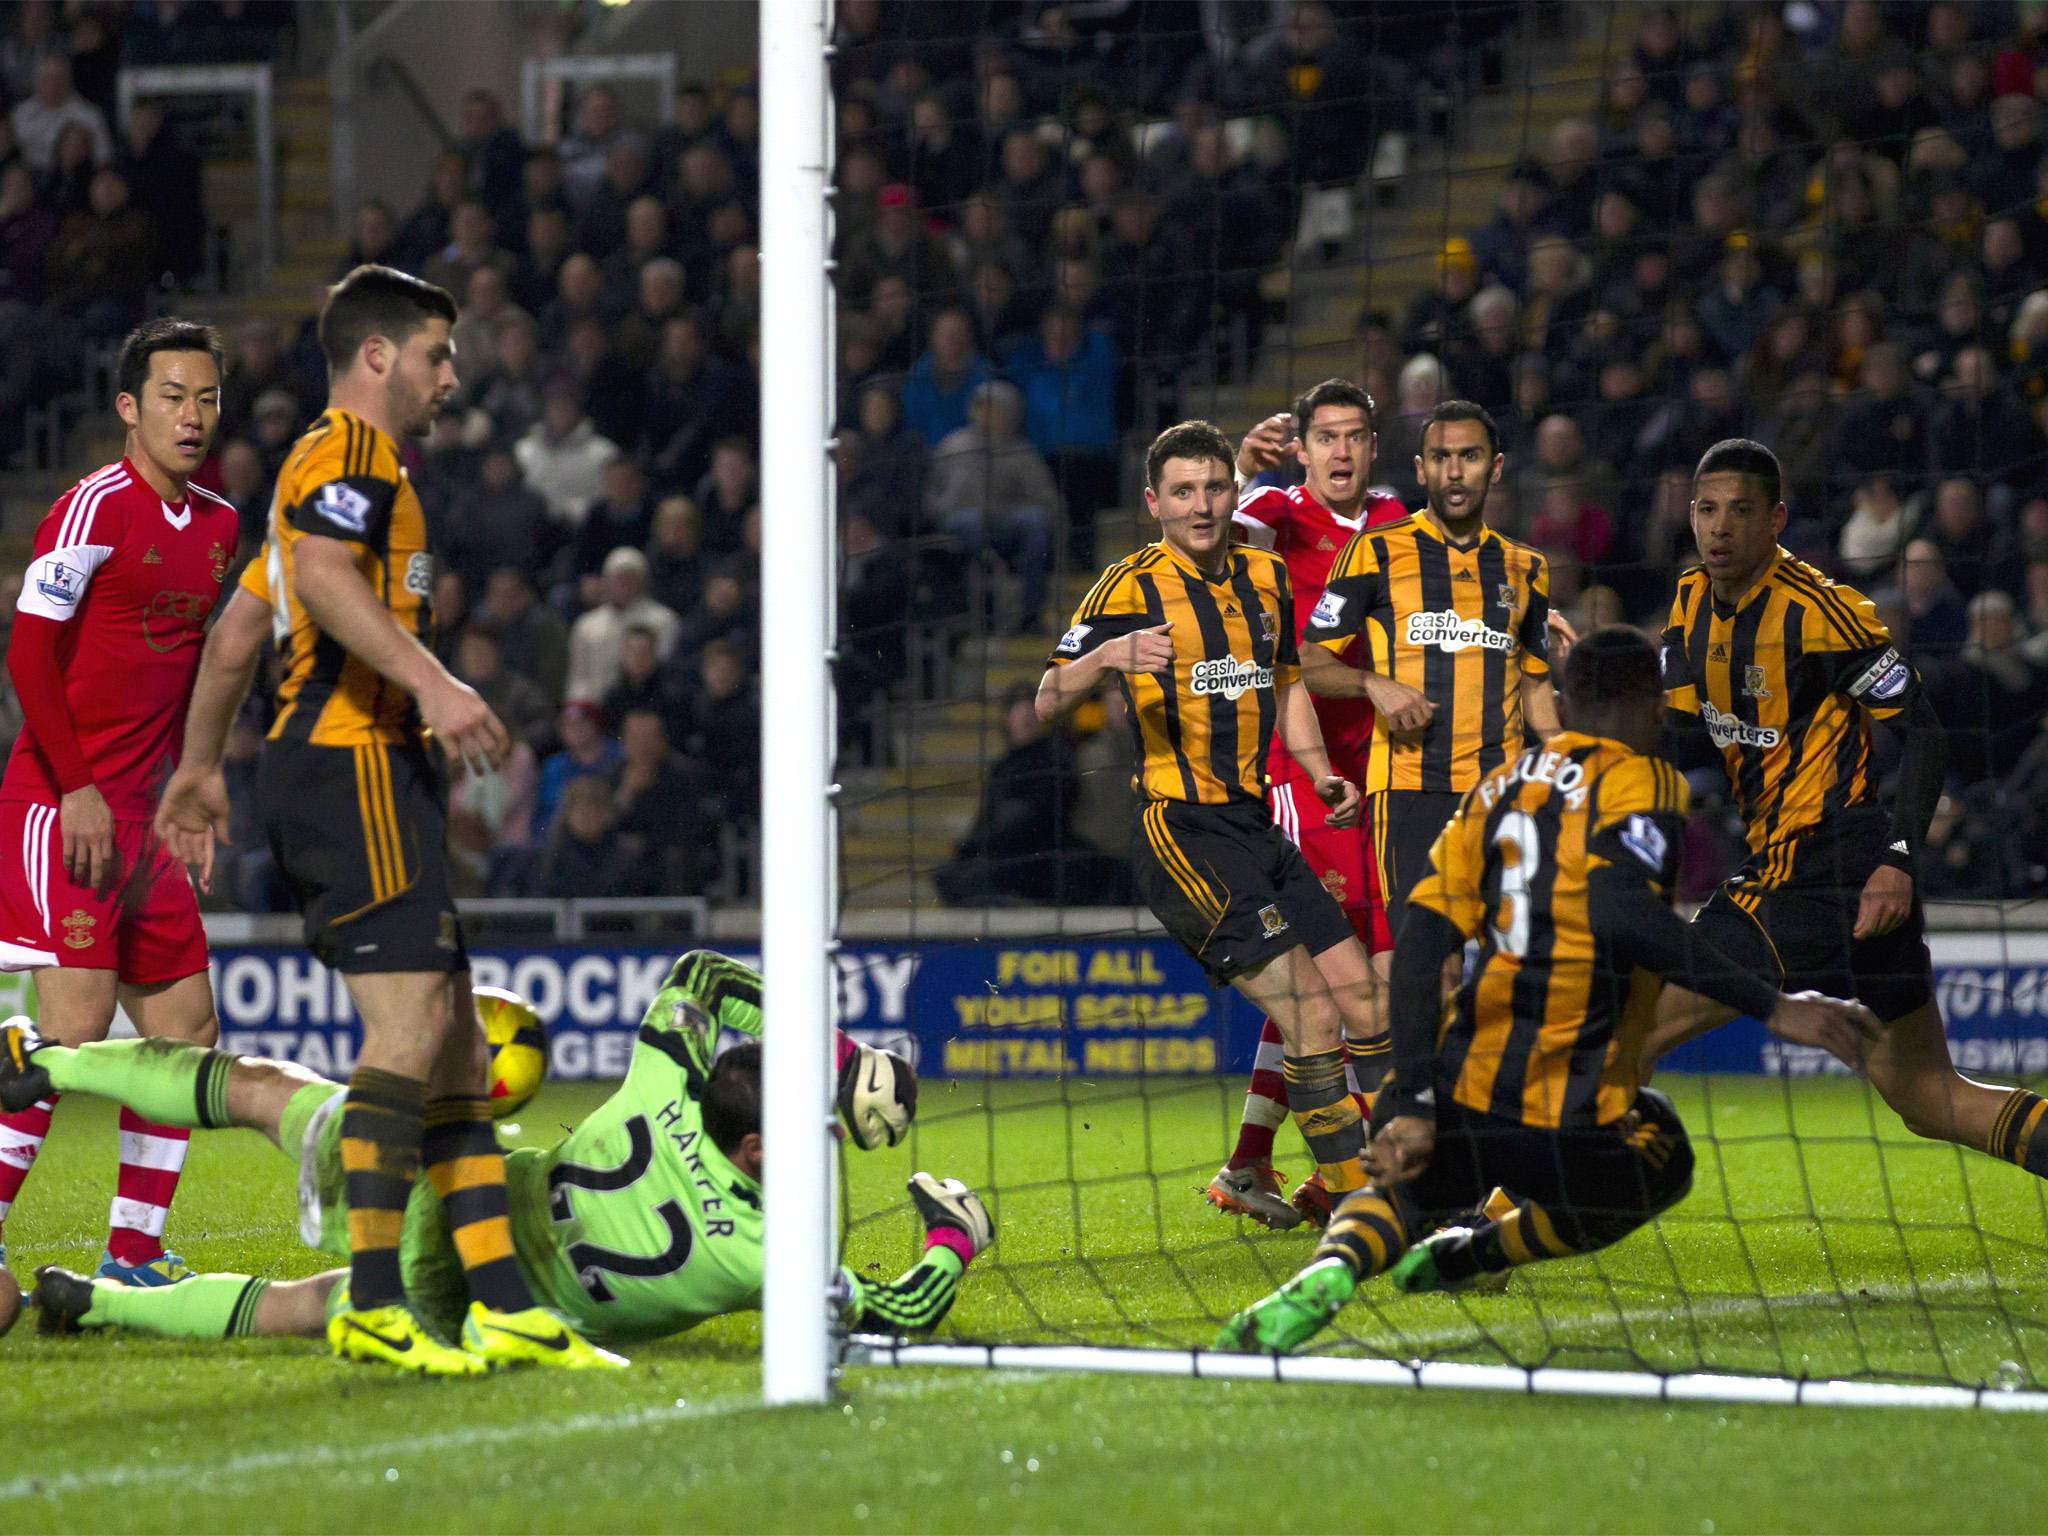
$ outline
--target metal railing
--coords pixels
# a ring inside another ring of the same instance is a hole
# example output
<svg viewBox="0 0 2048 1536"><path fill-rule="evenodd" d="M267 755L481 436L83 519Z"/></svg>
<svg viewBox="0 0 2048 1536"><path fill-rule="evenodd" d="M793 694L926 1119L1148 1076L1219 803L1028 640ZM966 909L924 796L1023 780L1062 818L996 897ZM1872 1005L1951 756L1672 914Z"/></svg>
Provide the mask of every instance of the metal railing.
<svg viewBox="0 0 2048 1536"><path fill-rule="evenodd" d="M117 108L121 126L125 129L136 98L180 95L249 97L251 104L250 130L254 143L255 174L257 179L258 265L265 281L275 268L279 251L278 191L273 110L274 76L270 63L220 65L171 65L122 68L117 78Z"/></svg>
<svg viewBox="0 0 2048 1536"><path fill-rule="evenodd" d="M550 84L585 85L601 83L610 85L628 81L653 82L658 93L657 123L672 119L679 70L674 53L656 53L602 56L564 56L526 60L521 71L521 133L529 144L552 141L552 134L542 134L543 89Z"/></svg>

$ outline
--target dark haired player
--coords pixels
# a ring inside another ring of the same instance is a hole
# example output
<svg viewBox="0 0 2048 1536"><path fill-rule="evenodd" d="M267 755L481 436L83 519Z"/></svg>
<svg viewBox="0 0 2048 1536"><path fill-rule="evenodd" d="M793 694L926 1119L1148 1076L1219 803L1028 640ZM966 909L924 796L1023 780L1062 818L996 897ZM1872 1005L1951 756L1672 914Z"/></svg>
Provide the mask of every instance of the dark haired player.
<svg viewBox="0 0 2048 1536"><path fill-rule="evenodd" d="M1235 460L1239 483L1294 459L1306 473L1303 485L1244 488L1233 516L1244 543L1273 551L1286 562L1297 638L1320 599L1332 564L1354 532L1398 522L1409 514L1399 501L1368 490L1375 452L1374 403L1365 389L1334 377L1306 390L1290 412L1268 417L1244 437ZM1392 943L1363 824L1331 827L1311 779L1276 732L1268 754L1269 800L1275 821L1342 909L1369 955L1385 951ZM1270 1018L1264 1019L1236 1145L1204 1192L1208 1203L1281 1229L1307 1219L1327 1221L1329 1198L1313 1172L1288 1201L1271 1162L1275 1133L1287 1114L1280 1030ZM1314 708L1332 770L1362 786L1372 737L1372 707L1362 699L1314 697ZM1352 1087L1370 1092L1384 1071L1385 1039L1375 996L1368 1037L1345 1039Z"/></svg>
<svg viewBox="0 0 2048 1536"><path fill-rule="evenodd" d="M1486 501L1504 466L1496 426L1483 407L1450 399L1439 404L1425 424L1415 466L1428 498L1420 513L1392 527L1359 532L1340 553L1324 595L1303 632L1303 678L1318 695L1367 698L1376 710L1366 793L1382 892L1397 935L1407 892L1427 867L1428 850L1467 790L1482 777L1519 755L1529 732L1544 740L1558 729L1548 650L1548 571L1543 556L1485 526Z"/></svg>
<svg viewBox="0 0 2048 1536"><path fill-rule="evenodd" d="M351 1304L328 1320L335 1354L416 1371L463 1370L462 1357L576 1368L607 1363L559 1319L537 1307L514 1255L501 1155L493 1132L463 936L447 879L445 773L435 747L455 765L494 766L508 749L505 728L472 689L453 678L427 648L432 568L422 507L398 459L401 439L422 436L454 389L453 300L444 290L386 267L361 266L332 288L318 326L330 378L329 407L292 448L277 479L265 555L274 640L285 661L276 717L258 769L258 812L270 849L302 912L308 949L343 976L365 1034L339 1123L340 1154L348 1175ZM407 1305L399 1251L407 1202L422 1170L442 1202L474 1300L459 1349L427 1329ZM197 742L218 740L242 691L228 647L207 648L186 733ZM158 821L176 838L205 837L215 810L201 774L168 785Z"/></svg>
<svg viewBox="0 0 2048 1536"><path fill-rule="evenodd" d="M147 322L127 337L118 356L116 410L127 431L123 458L86 476L57 501L37 529L8 644L8 667L25 717L0 788L0 968L35 971L41 1027L47 1038L73 1045L105 1038L119 1004L144 1036L210 1043L218 1036L204 931L190 881L150 828L156 796L178 755L179 725L238 535L234 508L190 480L210 450L219 412L222 370L220 337L208 326L166 317ZM188 1149L186 1133L124 1112L120 1122L120 1163L101 1274L135 1285L167 1285L191 1274L160 1237ZM50 1127L54 1098L0 1117L0 1222L4 1222Z"/></svg>
<svg viewBox="0 0 2048 1536"><path fill-rule="evenodd" d="M762 1278L760 1047L749 1042L715 1055L721 1030L760 1035L760 976L725 957L701 951L681 956L644 1016L625 1081L551 1150L517 1150L507 1160L517 1262L533 1291L587 1335L615 1342L666 1337L721 1314L758 1307ZM301 1238L324 1254L347 1255L350 1208L339 1118L346 1089L296 1066L201 1049L145 1050L127 1041L74 1050L40 1048L17 1022L0 1027L0 1097L41 1090L40 1079L154 1108L193 1127L243 1126L264 1134L300 1164ZM114 1327L185 1338L321 1334L348 1306L348 1271L339 1269L292 1281L210 1274L168 1291L140 1293L44 1267L34 1296L43 1332ZM839 1272L840 1323L850 1332L915 1333L934 1328L950 1308L967 1264L994 1239L990 1217L966 1185L918 1173L909 1191L927 1229L921 1261L894 1283ZM454 1216L431 1186L415 1186L407 1208L402 1256L408 1292L419 1309L450 1334L462 1328L469 1290L450 1229ZM908 1063L840 1036L840 1115L851 1141L864 1149L899 1143L915 1113L915 1087ZM464 1353L444 1373L475 1374L484 1364Z"/></svg>
<svg viewBox="0 0 2048 1536"><path fill-rule="evenodd" d="M1636 631L1615 627L1589 634L1566 665L1565 704L1570 728L1488 772L1465 797L1435 844L1397 937L1391 992L1394 1076L1375 1104L1371 1185L1341 1202L1310 1264L1284 1286L1231 1319L1215 1342L1217 1350L1291 1352L1329 1323L1362 1281L1390 1270L1404 1291L1462 1290L1521 1265L1593 1251L1619 1241L1685 1196L1694 1155L1669 1099L1637 1085L1637 1053L1653 1020L1658 979L1683 977L1791 1038L1851 1053L1877 1026L1862 1006L1814 996L1784 997L1677 918L1669 906L1686 806L1686 785L1675 769L1650 754L1664 710L1656 646ZM1448 1013L1442 1005L1445 965L1475 938L1479 957ZM1424 1238L1432 1220L1458 1221Z"/></svg>
<svg viewBox="0 0 2048 1536"><path fill-rule="evenodd" d="M1721 762L1748 829L1749 860L1697 913L1693 922L1713 943L1759 976L1862 1000L1886 1027L1862 1059L1851 1058L1913 1133L1982 1151L2048 1178L2048 1101L2029 1090L1976 1083L1955 1071L1935 998L1914 873L1941 790L1945 749L1942 727L1911 662L1900 653L1867 598L1795 559L1776 543L1787 517L1779 462L1761 443L1735 438L1709 447L1696 468L1691 520L1702 563L1682 574L1664 637L1665 676L1678 761ZM1729 1009L1676 990L1666 994L1647 1061L1733 1017ZM1879 800L1872 721L1902 735L1896 790L1889 809Z"/></svg>
<svg viewBox="0 0 2048 1536"><path fill-rule="evenodd" d="M1133 841L1139 889L1166 929L1217 984L1231 984L1277 1023L1284 1040L1283 1072L1289 1106L1329 1190L1343 1192L1364 1182L1362 1109L1347 1085L1344 1038L1368 1034L1370 962L1337 904L1276 826L1265 801L1268 745L1277 727L1335 826L1356 824L1357 788L1330 769L1310 697L1300 685L1296 633L1285 564L1271 553L1232 544L1233 448L1213 424L1191 420L1165 430L1148 450L1146 504L1161 529L1161 540L1109 567L1084 600L1050 658L1039 686L1037 712L1046 720L1094 693L1105 673L1114 673L1125 696L1138 751L1138 823Z"/></svg>

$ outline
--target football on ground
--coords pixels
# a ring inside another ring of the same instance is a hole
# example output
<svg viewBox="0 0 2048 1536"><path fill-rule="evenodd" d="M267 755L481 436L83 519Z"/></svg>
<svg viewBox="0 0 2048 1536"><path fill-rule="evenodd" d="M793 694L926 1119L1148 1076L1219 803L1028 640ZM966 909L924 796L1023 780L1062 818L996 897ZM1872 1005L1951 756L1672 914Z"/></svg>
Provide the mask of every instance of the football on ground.
<svg viewBox="0 0 2048 1536"><path fill-rule="evenodd" d="M1027 1373L848 1369L841 1402L824 1410L761 1410L757 1320L742 1316L634 1352L635 1369L616 1378L526 1373L463 1383L426 1383L342 1369L309 1341L174 1342L95 1334L46 1339L24 1325L0 1343L0 1528L12 1533L121 1527L143 1507L162 1528L487 1530L1315 1530L1339 1507L1389 1529L1522 1531L2038 1529L2048 1481L2033 1415L1756 1408ZM1508 1295L1469 1302L1366 1288L1342 1324L1381 1351L1615 1365L1620 1343L1668 1369L1698 1362L1931 1376L2048 1362L2048 1290L2038 1250L1997 1236L2039 1228L2033 1186L2021 1172L1906 1137L1850 1083L1672 1078L1669 1084L1703 1152L1694 1194L1669 1220L1610 1253L1518 1277ZM960 1176L990 1194L1000 1246L969 1275L948 1328L997 1336L1189 1343L1303 1262L1314 1238L1244 1229L1199 1198L1234 1110L1212 1080L1135 1088L1104 1082L965 1084L929 1080L914 1135L894 1151L848 1156L847 1259L863 1273L895 1273L914 1249L902 1181L914 1167ZM197 1136L171 1235L198 1268L300 1276L325 1262L298 1245L292 1165L252 1132ZM85 1261L103 1233L115 1110L84 1098L68 1101L7 1237L14 1270ZM519 1143L546 1143L601 1102L610 1085L550 1084L522 1117ZM1340 1467L1307 1453L1323 1436L1342 1438Z"/></svg>

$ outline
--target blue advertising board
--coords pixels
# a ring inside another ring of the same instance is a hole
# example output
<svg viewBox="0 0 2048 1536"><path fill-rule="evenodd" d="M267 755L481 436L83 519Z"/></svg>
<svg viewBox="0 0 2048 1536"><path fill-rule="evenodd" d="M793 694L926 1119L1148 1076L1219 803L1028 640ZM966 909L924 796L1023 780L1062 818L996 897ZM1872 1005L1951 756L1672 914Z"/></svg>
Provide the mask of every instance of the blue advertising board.
<svg viewBox="0 0 2048 1536"><path fill-rule="evenodd" d="M841 1020L857 1037L909 1053L928 1077L1008 1077L1190 1075L1249 1071L1260 1019L1233 991L1210 989L1195 964L1164 939L1059 943L848 944L839 954ZM617 1078L625 1071L635 1028L664 976L673 952L641 948L536 947L480 950L473 957L475 979L528 997L551 1026L554 1076L568 1080ZM2001 1075L2048 1074L2048 933L1933 935L1937 992L1959 1068ZM340 978L298 950L221 947L213 953L213 980L227 1049L289 1059L330 1076L348 1075L360 1036ZM1779 1046L1754 1021L1742 1020L1691 1044L1668 1064L1686 1070L1806 1075L1843 1069L1823 1053Z"/></svg>

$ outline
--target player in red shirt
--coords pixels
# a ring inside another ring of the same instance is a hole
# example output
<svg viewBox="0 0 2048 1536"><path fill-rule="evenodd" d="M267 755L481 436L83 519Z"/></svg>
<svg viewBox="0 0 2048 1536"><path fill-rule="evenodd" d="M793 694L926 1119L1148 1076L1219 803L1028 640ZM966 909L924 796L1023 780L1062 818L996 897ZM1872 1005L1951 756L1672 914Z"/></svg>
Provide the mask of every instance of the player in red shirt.
<svg viewBox="0 0 2048 1536"><path fill-rule="evenodd" d="M7 663L25 719L0 783L0 969L36 971L40 1033L70 1045L105 1038L119 1003L141 1034L212 1044L218 1036L205 936L190 878L151 831L158 793L174 762L208 617L219 599L237 540L237 516L228 502L190 482L209 452L219 413L222 348L212 327L164 317L143 324L125 340L117 367L116 410L128 430L123 458L87 476L57 501L38 529L9 639ZM189 1134L122 1111L120 1163L101 1275L134 1284L169 1285L191 1273L161 1242L164 1221L182 1169ZM49 1128L53 1097L19 1114L0 1115L0 1223L18 1193Z"/></svg>
<svg viewBox="0 0 2048 1536"><path fill-rule="evenodd" d="M1409 516L1402 502L1367 489L1374 456L1373 401L1365 390L1347 380L1329 379L1301 395L1291 412L1268 417L1245 436L1236 461L1241 482L1293 460L1304 466L1303 486L1246 488L1235 514L1240 539L1277 552L1287 564L1297 635L1317 605L1337 553L1360 528L1383 526ZM1275 820L1345 912L1362 943L1376 956L1392 947L1364 824L1332 829L1309 775L1296 763L1276 735L1268 757L1269 796ZM1275 1131L1288 1115L1279 1030L1269 1018L1264 1022L1236 1149L1204 1193L1211 1204L1275 1227L1327 1220L1330 1201L1313 1173L1287 1202L1271 1162ZM1332 772L1362 784L1373 726L1372 708L1365 700L1314 698ZM1381 1032L1368 1039L1347 1039L1355 1092L1371 1093L1387 1062L1387 1037Z"/></svg>

